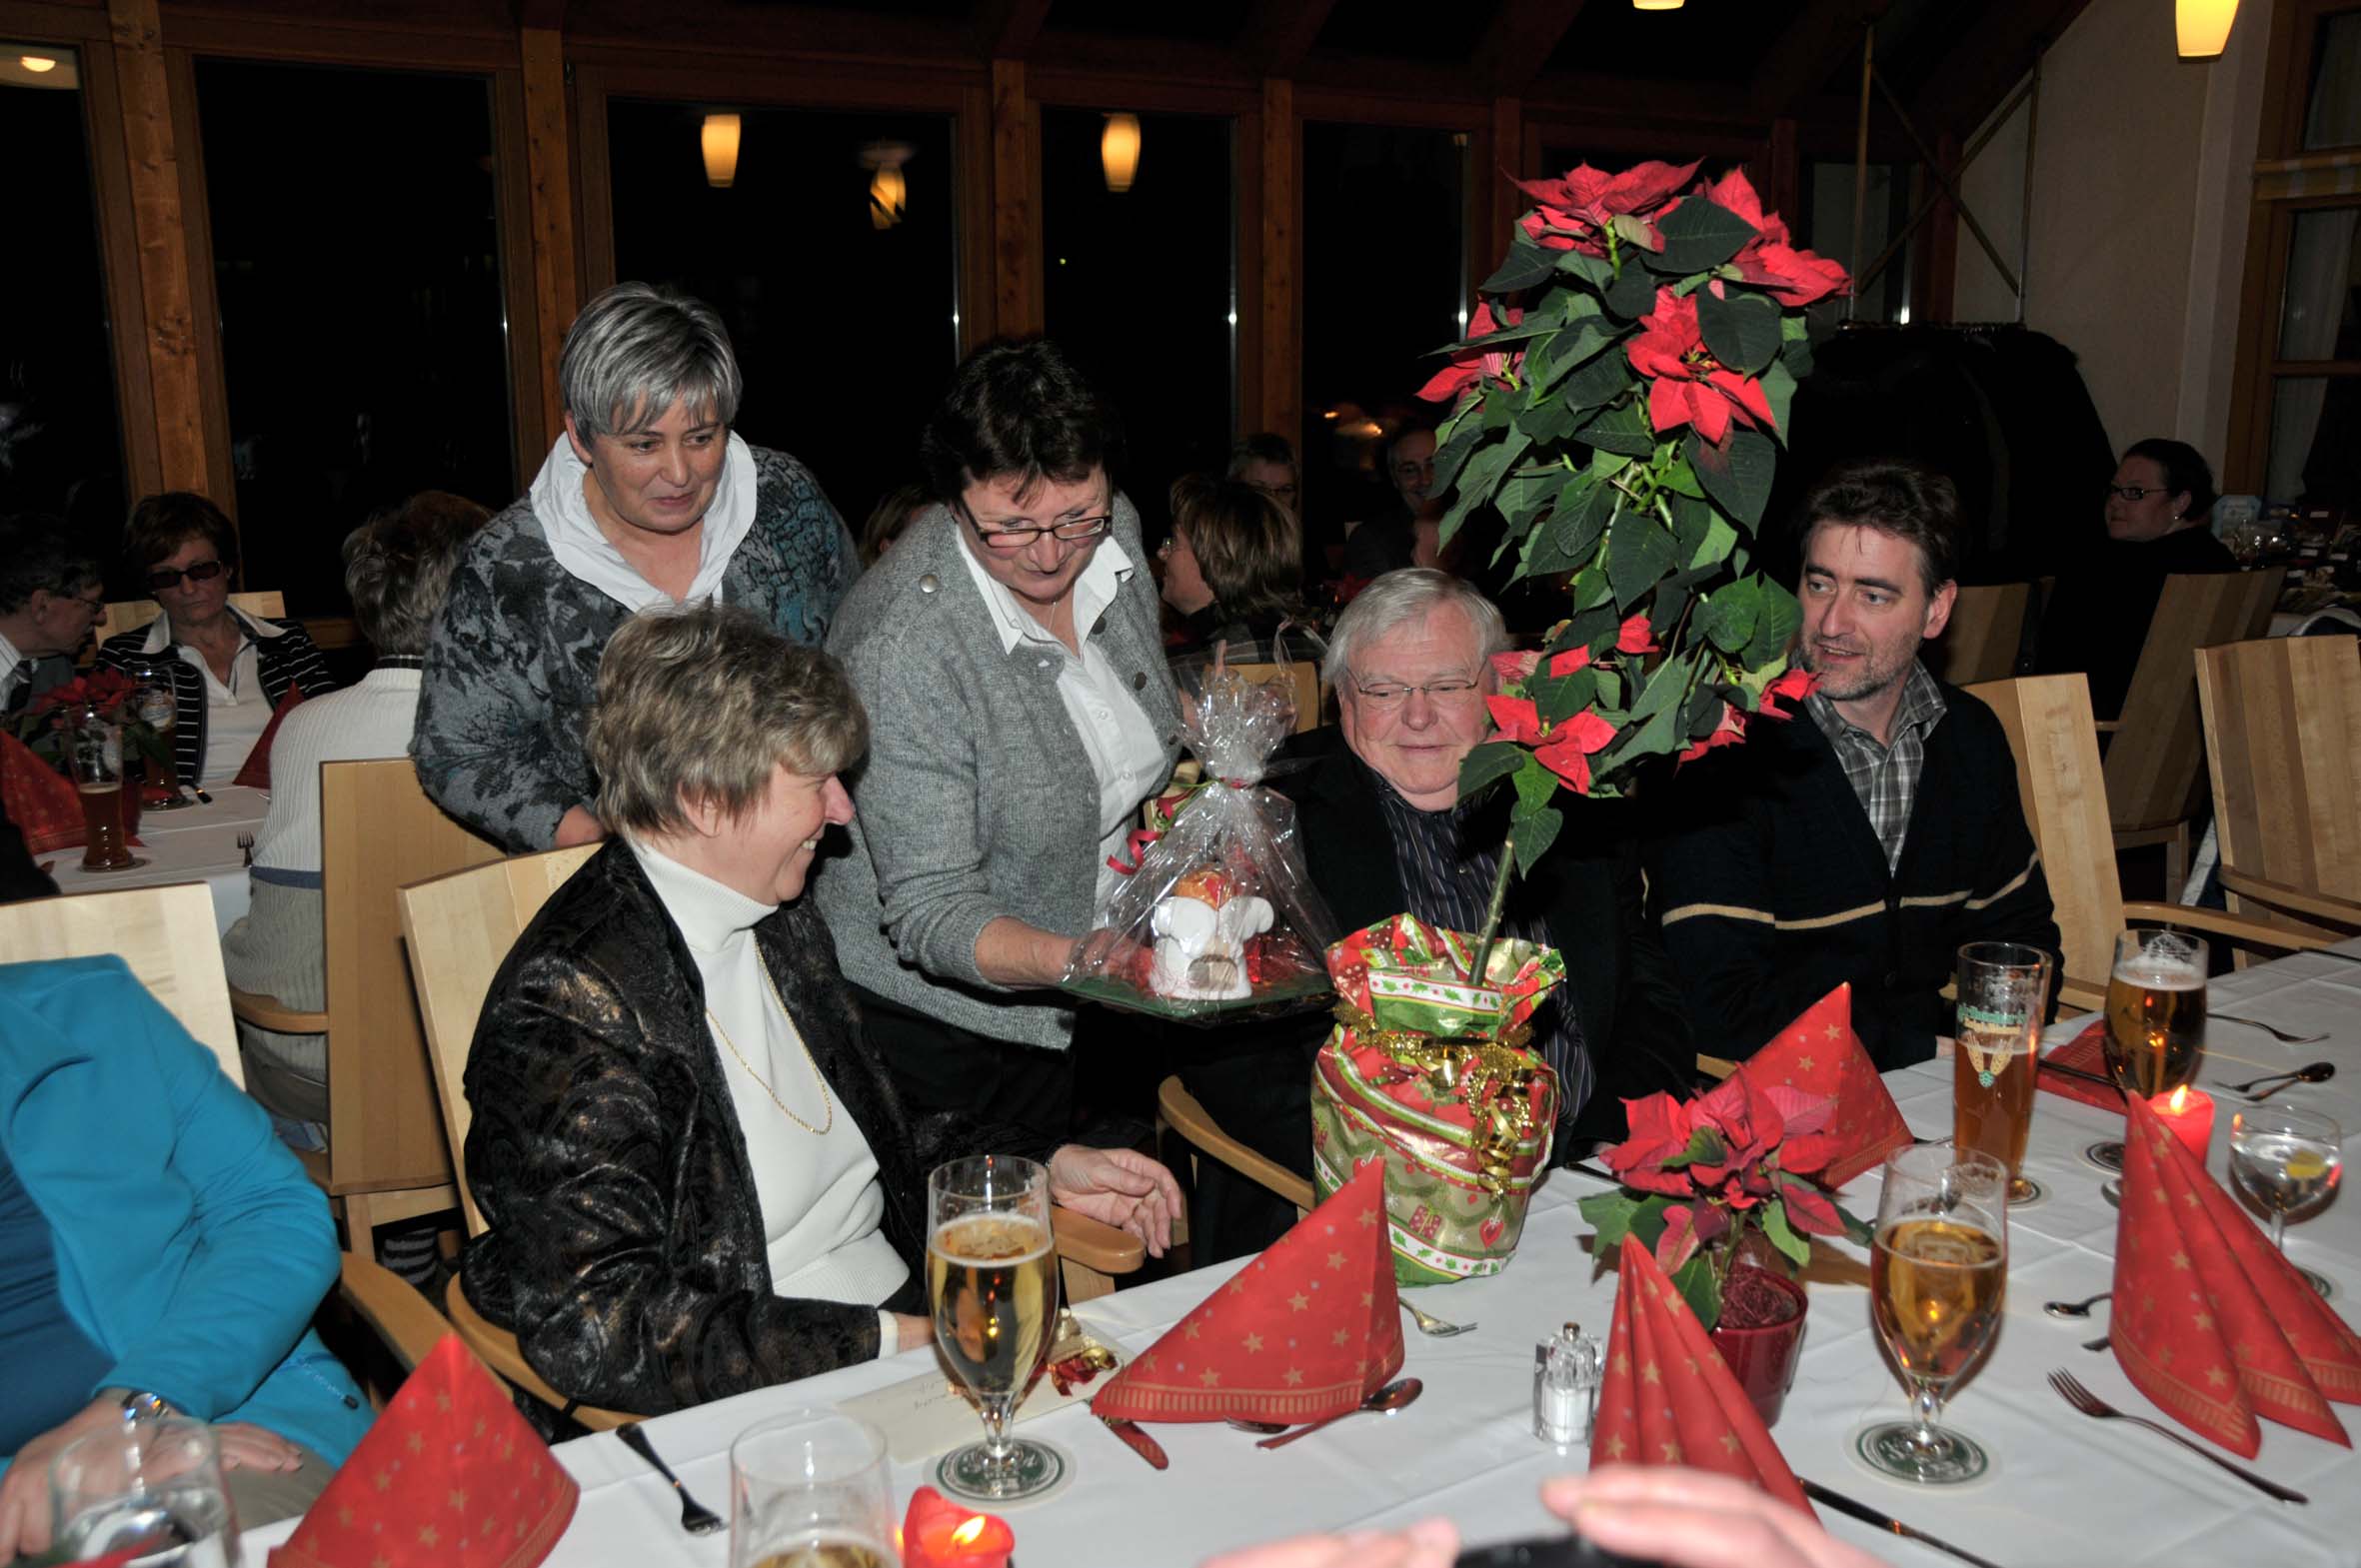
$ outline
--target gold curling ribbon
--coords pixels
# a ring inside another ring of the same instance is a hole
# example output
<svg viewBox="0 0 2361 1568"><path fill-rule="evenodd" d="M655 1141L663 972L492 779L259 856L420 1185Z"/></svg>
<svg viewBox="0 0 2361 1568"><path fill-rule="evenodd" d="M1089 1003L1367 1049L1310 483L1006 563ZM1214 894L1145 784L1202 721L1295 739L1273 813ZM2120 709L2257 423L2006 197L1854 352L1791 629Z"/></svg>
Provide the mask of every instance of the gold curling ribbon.
<svg viewBox="0 0 2361 1568"><path fill-rule="evenodd" d="M1375 1046L1398 1071L1383 1078L1385 1086L1415 1078L1430 1103L1460 1103L1470 1109L1479 1187L1492 1196L1504 1195L1514 1176L1516 1145L1536 1135L1531 1091L1537 1072L1530 1060L1518 1051L1530 1036L1529 1021L1505 1027L1497 1039L1453 1039L1380 1028L1369 1014L1342 1000L1333 1009L1338 1022L1352 1031L1356 1042Z"/></svg>

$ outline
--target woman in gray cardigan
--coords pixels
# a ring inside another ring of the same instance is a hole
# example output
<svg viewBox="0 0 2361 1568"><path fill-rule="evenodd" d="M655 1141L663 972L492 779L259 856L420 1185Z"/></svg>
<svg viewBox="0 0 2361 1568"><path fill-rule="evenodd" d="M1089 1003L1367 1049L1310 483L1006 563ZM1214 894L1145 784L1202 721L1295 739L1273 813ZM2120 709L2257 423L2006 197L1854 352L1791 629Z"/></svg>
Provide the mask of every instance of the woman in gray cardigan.
<svg viewBox="0 0 2361 1568"><path fill-rule="evenodd" d="M921 441L932 506L843 602L828 638L872 718L873 751L854 786L853 850L816 879L816 896L834 934L846 976L859 987L871 1043L895 1068L916 1110L961 1108L1064 1135L1074 1099L1077 1008L1054 986L1080 937L1092 928L1118 877L1108 862L1144 801L1162 789L1178 757L1178 703L1160 648L1157 603L1133 507L1112 489L1118 439L1110 413L1053 344L988 345L963 364Z"/></svg>

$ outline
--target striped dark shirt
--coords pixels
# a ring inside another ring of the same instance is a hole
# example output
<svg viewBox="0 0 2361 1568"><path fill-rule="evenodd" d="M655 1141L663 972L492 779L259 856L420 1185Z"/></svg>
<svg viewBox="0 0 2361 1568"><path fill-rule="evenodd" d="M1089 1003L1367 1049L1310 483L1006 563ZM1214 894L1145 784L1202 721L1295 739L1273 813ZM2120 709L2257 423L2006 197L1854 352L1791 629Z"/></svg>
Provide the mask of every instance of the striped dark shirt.
<svg viewBox="0 0 2361 1568"><path fill-rule="evenodd" d="M168 632L158 648L149 649L157 622L109 638L98 652L98 665L126 673L143 661L169 672L174 684L176 706L173 742L176 778L184 786L198 785L205 768L208 705L204 675L181 657ZM292 688L299 688L307 699L335 689L324 658L299 623L292 620L262 620L231 606L228 611L257 653L257 668L267 700L275 708ZM277 629L277 635L259 635L266 629Z"/></svg>

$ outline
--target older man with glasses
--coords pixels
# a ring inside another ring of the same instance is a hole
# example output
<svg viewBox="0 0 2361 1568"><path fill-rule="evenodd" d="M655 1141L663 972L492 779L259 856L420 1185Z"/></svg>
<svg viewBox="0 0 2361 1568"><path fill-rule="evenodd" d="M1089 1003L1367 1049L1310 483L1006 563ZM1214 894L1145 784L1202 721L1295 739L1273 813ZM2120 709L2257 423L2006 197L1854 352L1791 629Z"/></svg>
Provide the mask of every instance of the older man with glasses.
<svg viewBox="0 0 2361 1568"><path fill-rule="evenodd" d="M1383 575L1353 600L1334 628L1323 673L1337 693L1339 727L1299 738L1292 751L1309 765L1272 783L1296 802L1297 832L1311 878L1347 931L1405 910L1435 924L1471 932L1481 925L1506 830L1508 798L1499 788L1461 797L1459 765L1492 729L1483 698L1497 689L1490 657L1507 646L1499 611L1471 587L1439 571L1411 568ZM1561 1158L1623 1132L1620 1099L1683 1085L1692 1053L1678 989L1662 949L1643 927L1636 837L1619 802L1567 798L1564 830L1531 874L1514 877L1502 917L1505 932L1557 946L1568 977L1534 1017L1531 1044L1559 1071L1564 1091L1557 1146ZM1307 1060L1325 1034L1325 1020L1295 1020L1211 1037L1180 1066L1184 1081L1224 1129L1308 1176ZM1254 1248L1288 1218L1205 1162L1191 1237L1213 1239L1214 1257Z"/></svg>

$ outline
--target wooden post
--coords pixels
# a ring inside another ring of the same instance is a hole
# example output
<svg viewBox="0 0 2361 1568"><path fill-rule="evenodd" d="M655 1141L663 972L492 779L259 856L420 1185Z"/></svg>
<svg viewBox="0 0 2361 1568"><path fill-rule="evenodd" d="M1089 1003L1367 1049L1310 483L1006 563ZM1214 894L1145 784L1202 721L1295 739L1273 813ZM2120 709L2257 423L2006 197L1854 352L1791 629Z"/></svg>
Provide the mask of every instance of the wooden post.
<svg viewBox="0 0 2361 1568"><path fill-rule="evenodd" d="M1947 190L1942 190L1928 219L1918 293L1922 303L1912 319L1934 324L1950 324L1955 318L1959 209ZM1938 167L1954 183L1962 172L1961 142L1956 134L1946 130L1938 135L1935 148Z"/></svg>
<svg viewBox="0 0 2361 1568"><path fill-rule="evenodd" d="M1039 333L1045 326L1039 209L1040 166L1037 111L1027 92L1025 64L1018 59L997 58L991 61L994 135L993 226L995 261L996 333L1009 337Z"/></svg>
<svg viewBox="0 0 2361 1568"><path fill-rule="evenodd" d="M582 304L576 257L573 188L562 33L557 28L527 25L520 32L528 179L531 198L531 246L535 316L540 350L543 418L547 428L540 433L541 444L553 443L563 423L564 405L558 384L559 353L567 331Z"/></svg>
<svg viewBox="0 0 2361 1568"><path fill-rule="evenodd" d="M217 487L208 460L196 348L191 276L183 226L181 190L157 0L107 0L128 161L146 345L161 480L166 488L201 492L235 516L235 491L225 474Z"/></svg>
<svg viewBox="0 0 2361 1568"><path fill-rule="evenodd" d="M1260 334L1259 343L1260 426L1300 445L1303 420L1301 366L1302 349L1299 219L1299 134L1291 80L1267 79L1262 83L1261 140Z"/></svg>

